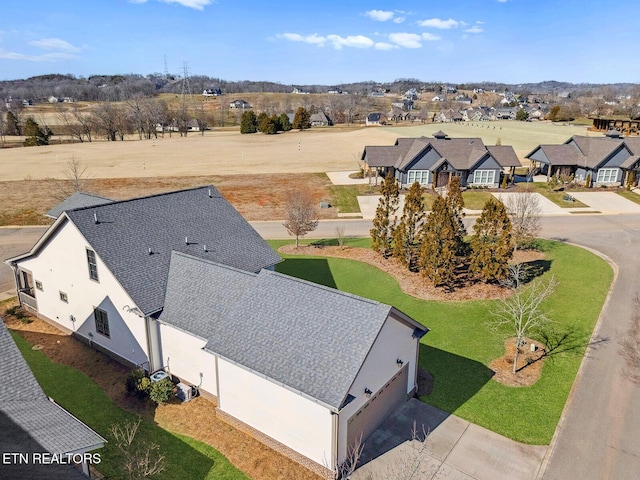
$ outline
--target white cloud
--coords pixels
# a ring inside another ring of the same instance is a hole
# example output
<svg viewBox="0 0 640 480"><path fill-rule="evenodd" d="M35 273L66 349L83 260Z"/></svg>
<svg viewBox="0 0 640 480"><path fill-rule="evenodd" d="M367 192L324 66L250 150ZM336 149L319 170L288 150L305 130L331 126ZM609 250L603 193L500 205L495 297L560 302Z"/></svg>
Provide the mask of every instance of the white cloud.
<svg viewBox="0 0 640 480"><path fill-rule="evenodd" d="M397 46L389 43L383 42L376 42L374 46L375 49L380 50L387 51L391 50L396 49L399 47Z"/></svg>
<svg viewBox="0 0 640 480"><path fill-rule="evenodd" d="M418 34L410 33L393 33L389 35L389 39L394 43L399 46L406 48L421 48L422 46L421 42L422 36Z"/></svg>
<svg viewBox="0 0 640 480"><path fill-rule="evenodd" d="M459 27L460 22L450 18L446 20L435 18L430 19L419 21L418 24L423 27L427 27L441 29L450 29Z"/></svg>
<svg viewBox="0 0 640 480"><path fill-rule="evenodd" d="M404 22L406 18L407 17L395 17L393 20L394 23L399 24Z"/></svg>
<svg viewBox="0 0 640 480"><path fill-rule="evenodd" d="M64 40L56 38L45 38L45 39L30 41L29 45L37 47L46 50L58 50L60 51L77 53L77 52L81 51L81 48L76 47Z"/></svg>
<svg viewBox="0 0 640 480"><path fill-rule="evenodd" d="M369 11L365 12L365 16L366 16L374 20L384 22L389 20L394 17L394 11L372 10Z"/></svg>
<svg viewBox="0 0 640 480"><path fill-rule="evenodd" d="M203 10L207 6L215 2L213 0L156 0L165 3L172 4L174 3L188 8L192 8L198 10ZM143 4L148 2L148 0L127 0L131 3L138 4Z"/></svg>
<svg viewBox="0 0 640 480"><path fill-rule="evenodd" d="M474 25L474 26L468 29L463 30L468 33L472 33L476 34L481 33L484 31L480 26L476 25Z"/></svg>
<svg viewBox="0 0 640 480"><path fill-rule="evenodd" d="M326 37L315 34L305 36L295 33L286 33L276 35L276 37L291 41L300 42L317 45L318 46L323 46L327 43L331 43L334 48L338 50L342 49L343 47L362 48L369 48L374 46L374 41L365 36L359 35L343 37L335 34L327 35Z"/></svg>
<svg viewBox="0 0 640 480"><path fill-rule="evenodd" d="M339 50L343 47L365 48L369 48L373 46L374 42L370 38L360 35L342 37L338 35L328 35L327 38L329 40L333 43L334 48Z"/></svg>
<svg viewBox="0 0 640 480"><path fill-rule="evenodd" d="M437 35L425 32L423 32L421 36L423 40L430 41L436 41L441 39L441 37Z"/></svg>
<svg viewBox="0 0 640 480"><path fill-rule="evenodd" d="M74 59L79 57L74 55L66 53L57 52L40 55L29 55L18 53L12 52L8 52L4 50L0 50L0 59L15 60L21 61L40 62L54 62L58 60Z"/></svg>
<svg viewBox="0 0 640 480"><path fill-rule="evenodd" d="M278 34L276 38L283 38L287 40L312 44L320 46L324 46L327 40L327 38L318 35L314 33L310 35L304 36L294 33L285 33L283 34Z"/></svg>

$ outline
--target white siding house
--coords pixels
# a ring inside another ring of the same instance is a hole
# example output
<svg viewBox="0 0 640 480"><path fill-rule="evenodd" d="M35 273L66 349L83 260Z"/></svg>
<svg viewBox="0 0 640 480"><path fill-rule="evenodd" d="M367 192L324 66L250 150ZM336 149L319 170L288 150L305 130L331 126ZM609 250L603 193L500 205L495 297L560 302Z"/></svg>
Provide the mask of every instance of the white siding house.
<svg viewBox="0 0 640 480"><path fill-rule="evenodd" d="M347 457L348 448L360 437L365 438L417 388L417 363L420 338L429 330L393 307L271 271L280 258L212 186L119 202L111 202L65 210L29 253L6 260L15 270L20 300L24 305L88 343L131 365L138 365L151 372L162 369L216 397L221 417L252 429L271 446L318 471L336 469Z"/></svg>

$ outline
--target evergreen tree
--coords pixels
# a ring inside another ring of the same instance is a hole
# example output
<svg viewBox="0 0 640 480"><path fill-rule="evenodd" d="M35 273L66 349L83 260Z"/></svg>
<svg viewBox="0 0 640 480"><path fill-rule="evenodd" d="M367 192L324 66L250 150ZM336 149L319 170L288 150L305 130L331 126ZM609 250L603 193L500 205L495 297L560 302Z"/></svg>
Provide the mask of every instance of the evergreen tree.
<svg viewBox="0 0 640 480"><path fill-rule="evenodd" d="M265 112L261 112L257 117L257 125L258 131L264 133L267 126L269 120L269 116Z"/></svg>
<svg viewBox="0 0 640 480"><path fill-rule="evenodd" d="M293 129L298 129L300 130L309 129L311 126L310 118L311 114L303 107L299 107L295 113L293 124Z"/></svg>
<svg viewBox="0 0 640 480"><path fill-rule="evenodd" d="M39 124L31 117L28 117L25 123L24 130L24 134L26 137L24 144L26 146L49 145L49 139L52 135L51 130L47 127L41 128Z"/></svg>
<svg viewBox="0 0 640 480"><path fill-rule="evenodd" d="M257 118L255 114L252 110L248 110L243 112L241 120L241 128L240 130L241 134L248 134L257 132Z"/></svg>
<svg viewBox="0 0 640 480"><path fill-rule="evenodd" d="M396 221L395 214L397 210L399 201L399 193L398 186L395 179L391 173L388 173L381 186L381 197L376 210L376 214L373 220L373 227L370 231L372 242L372 247L375 251L381 253L386 259L392 252L392 242L394 234Z"/></svg>
<svg viewBox="0 0 640 480"><path fill-rule="evenodd" d="M424 275L432 281L435 286L447 286L452 287L452 283L455 278L455 269L458 262L457 250L458 246L458 227L455 215L450 202L446 201L443 197L439 196L435 200L422 230L419 265Z"/></svg>
<svg viewBox="0 0 640 480"><path fill-rule="evenodd" d="M20 124L17 116L12 111L8 111L6 121L7 126L6 127L6 135L14 136L18 136L22 134Z"/></svg>
<svg viewBox="0 0 640 480"><path fill-rule="evenodd" d="M416 269L420 251L420 232L425 215L424 208L423 189L417 181L410 188L408 193L405 198L402 216L394 234L394 240L393 255L412 271Z"/></svg>
<svg viewBox="0 0 640 480"><path fill-rule="evenodd" d="M279 118L280 118L280 123L282 131L286 132L291 130L292 126L288 116L286 113L282 113Z"/></svg>
<svg viewBox="0 0 640 480"><path fill-rule="evenodd" d="M513 250L511 235L512 226L505 207L503 203L491 197L486 203L480 216L474 226L475 234L471 241L472 255L470 265L470 271L479 278L485 281L492 281L505 279L509 275L508 263L512 256Z"/></svg>
<svg viewBox="0 0 640 480"><path fill-rule="evenodd" d="M457 241L456 251L459 256L464 256L467 250L467 245L464 241L464 238L467 234L466 228L463 221L464 215L464 200L460 186L460 177L454 176L449 184L446 200L452 211L457 228L456 243Z"/></svg>

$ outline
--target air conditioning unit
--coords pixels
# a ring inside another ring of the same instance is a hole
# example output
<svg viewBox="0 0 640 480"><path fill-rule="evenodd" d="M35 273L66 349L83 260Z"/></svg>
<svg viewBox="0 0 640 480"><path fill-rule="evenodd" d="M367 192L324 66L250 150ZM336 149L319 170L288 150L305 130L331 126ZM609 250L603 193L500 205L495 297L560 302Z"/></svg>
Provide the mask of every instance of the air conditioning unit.
<svg viewBox="0 0 640 480"><path fill-rule="evenodd" d="M187 402L191 400L193 396L193 391L191 386L179 382L176 386L177 389L176 393L176 397L182 401Z"/></svg>

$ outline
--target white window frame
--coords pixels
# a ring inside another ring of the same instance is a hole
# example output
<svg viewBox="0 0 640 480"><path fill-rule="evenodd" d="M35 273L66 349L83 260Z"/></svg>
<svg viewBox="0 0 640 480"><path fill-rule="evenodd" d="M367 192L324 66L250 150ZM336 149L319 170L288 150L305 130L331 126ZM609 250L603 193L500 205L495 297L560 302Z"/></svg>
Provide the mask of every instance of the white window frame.
<svg viewBox="0 0 640 480"><path fill-rule="evenodd" d="M98 271L97 264L97 260L95 252L92 250L87 248L86 250L87 262L88 264L89 278L97 282L99 281Z"/></svg>
<svg viewBox="0 0 640 480"><path fill-rule="evenodd" d="M483 169L479 169L474 171L474 175L473 182L474 185L486 185L495 184L495 170ZM490 177L491 181L488 181Z"/></svg>
<svg viewBox="0 0 640 480"><path fill-rule="evenodd" d="M407 185L411 185L417 181L421 185L428 185L429 183L428 178L429 180L429 170L409 170L407 173Z"/></svg>
<svg viewBox="0 0 640 480"><path fill-rule="evenodd" d="M598 170L596 183L613 183L617 182L618 175L619 169L617 168L602 168Z"/></svg>

